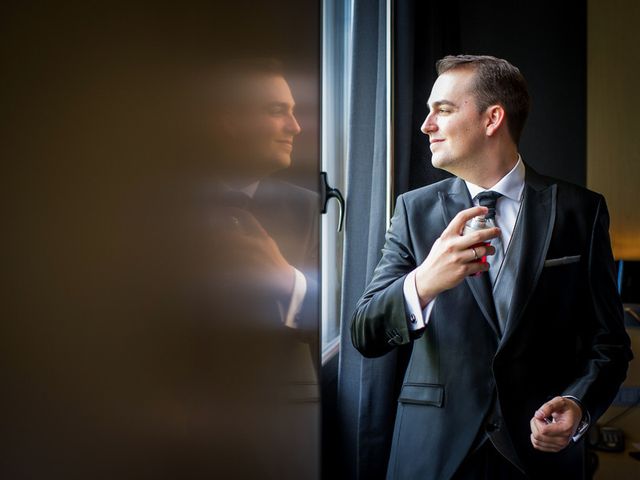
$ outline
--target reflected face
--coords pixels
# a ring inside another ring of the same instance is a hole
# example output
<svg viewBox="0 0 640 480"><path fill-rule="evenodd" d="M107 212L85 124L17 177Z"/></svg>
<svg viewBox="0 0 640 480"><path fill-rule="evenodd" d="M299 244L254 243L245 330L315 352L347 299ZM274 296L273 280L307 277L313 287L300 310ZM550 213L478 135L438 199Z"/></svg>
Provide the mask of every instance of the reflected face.
<svg viewBox="0 0 640 480"><path fill-rule="evenodd" d="M430 111L421 127L421 131L429 136L430 147L432 154L432 163L434 167L446 170L457 175L466 168L473 164L481 151L485 137L485 127L482 114L478 112L477 106L473 93L473 84L474 72L469 69L455 69L446 72L439 76L434 84L428 103Z"/></svg>
<svg viewBox="0 0 640 480"><path fill-rule="evenodd" d="M295 102L288 84L281 75L258 75L242 83L241 90L241 100L227 116L226 130L232 144L231 149L235 154L234 156L244 163L237 168L246 168L261 175L265 175L290 166L295 137L302 131L294 114Z"/></svg>

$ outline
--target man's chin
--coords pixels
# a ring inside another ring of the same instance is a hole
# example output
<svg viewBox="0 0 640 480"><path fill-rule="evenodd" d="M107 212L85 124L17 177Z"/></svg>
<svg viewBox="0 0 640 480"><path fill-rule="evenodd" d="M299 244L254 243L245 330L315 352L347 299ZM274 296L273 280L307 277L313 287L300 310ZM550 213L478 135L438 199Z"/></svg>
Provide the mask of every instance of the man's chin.
<svg viewBox="0 0 640 480"><path fill-rule="evenodd" d="M458 176L459 172L460 162L453 159L449 157L444 157L436 155L433 155L431 161L433 167L447 172L454 175Z"/></svg>
<svg viewBox="0 0 640 480"><path fill-rule="evenodd" d="M440 169L445 169L449 166L450 166L452 162L450 162L448 158L442 156L437 154L432 154L431 162L433 167Z"/></svg>
<svg viewBox="0 0 640 480"><path fill-rule="evenodd" d="M269 158L265 158L263 165L265 173L270 174L286 169L290 167L292 163L290 155L277 155Z"/></svg>
<svg viewBox="0 0 640 480"><path fill-rule="evenodd" d="M279 155L278 157L274 159L274 166L278 169L285 169L290 167L292 162L291 157L290 155Z"/></svg>

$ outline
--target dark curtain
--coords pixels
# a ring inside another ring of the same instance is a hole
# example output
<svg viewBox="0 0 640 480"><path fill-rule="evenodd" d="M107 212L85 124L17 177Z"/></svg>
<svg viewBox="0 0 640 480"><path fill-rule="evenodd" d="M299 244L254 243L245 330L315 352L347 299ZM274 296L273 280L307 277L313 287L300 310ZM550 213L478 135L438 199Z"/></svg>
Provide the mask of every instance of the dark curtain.
<svg viewBox="0 0 640 480"><path fill-rule="evenodd" d="M432 167L430 161L431 154L426 136L419 130L428 111L426 106L432 85L437 76L434 65L437 60L450 53L460 52L460 26L459 1L435 2L416 0L400 0L395 2L394 63L394 122L395 130L394 157L395 175L394 182L395 194L400 194L413 189L439 181L450 176L447 172Z"/></svg>
<svg viewBox="0 0 640 480"><path fill-rule="evenodd" d="M386 183L386 4L385 0L355 0L353 14L353 45L352 54L349 155L348 160L347 209L345 229L341 349L338 385L338 417L340 432L341 472L345 478L375 478L376 474L383 474L387 463L383 455L389 440L380 434L388 424L386 413L394 401L389 389L382 383L395 367L395 359L391 357L371 360L363 358L352 346L349 333L350 317L379 259L386 225L385 187Z"/></svg>

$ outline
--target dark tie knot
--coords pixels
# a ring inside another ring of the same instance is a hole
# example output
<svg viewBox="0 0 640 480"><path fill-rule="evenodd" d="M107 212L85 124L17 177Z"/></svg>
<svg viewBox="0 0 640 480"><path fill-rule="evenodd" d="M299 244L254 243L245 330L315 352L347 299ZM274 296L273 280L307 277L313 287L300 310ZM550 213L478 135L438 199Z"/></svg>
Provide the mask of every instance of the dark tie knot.
<svg viewBox="0 0 640 480"><path fill-rule="evenodd" d="M478 200L480 206L488 207L488 212L485 216L486 219L494 219L496 212L496 206L497 200L503 195L499 193L494 191L486 191L479 193L476 197Z"/></svg>

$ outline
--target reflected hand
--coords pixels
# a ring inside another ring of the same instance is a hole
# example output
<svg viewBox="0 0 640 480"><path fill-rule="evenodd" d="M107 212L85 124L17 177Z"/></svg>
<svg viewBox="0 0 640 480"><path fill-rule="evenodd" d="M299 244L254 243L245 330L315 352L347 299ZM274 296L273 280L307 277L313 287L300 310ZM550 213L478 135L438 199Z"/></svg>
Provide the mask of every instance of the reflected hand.
<svg viewBox="0 0 640 480"><path fill-rule="evenodd" d="M535 413L530 422L531 432L531 443L535 449L546 452L557 452L565 448L570 442L575 433L582 418L582 411L579 405L571 399L558 396L541 406Z"/></svg>
<svg viewBox="0 0 640 480"><path fill-rule="evenodd" d="M292 294L295 282L295 269L283 256L276 242L253 215L245 210L234 209L233 215L237 220L237 227L230 239L233 244L229 246L240 255L244 264L249 265L249 274L265 282L270 286L275 286L278 293L288 296Z"/></svg>
<svg viewBox="0 0 640 480"><path fill-rule="evenodd" d="M461 211L453 219L438 239L434 243L428 256L416 270L416 289L423 308L441 292L452 288L461 283L466 276L489 270L489 264L478 259L495 253L494 247L484 244L501 233L498 227L475 231L469 235L461 236L462 231L467 221L477 216L487 214L488 208L478 206Z"/></svg>

